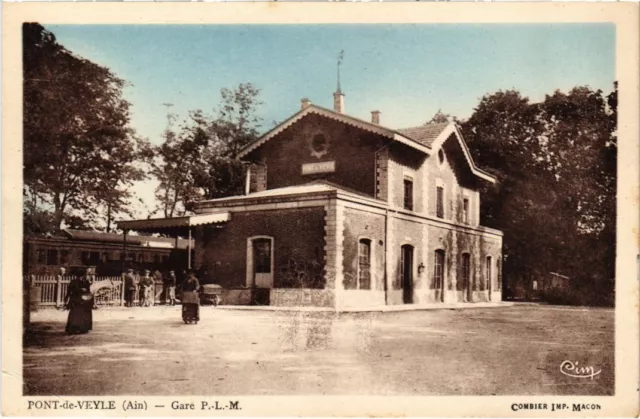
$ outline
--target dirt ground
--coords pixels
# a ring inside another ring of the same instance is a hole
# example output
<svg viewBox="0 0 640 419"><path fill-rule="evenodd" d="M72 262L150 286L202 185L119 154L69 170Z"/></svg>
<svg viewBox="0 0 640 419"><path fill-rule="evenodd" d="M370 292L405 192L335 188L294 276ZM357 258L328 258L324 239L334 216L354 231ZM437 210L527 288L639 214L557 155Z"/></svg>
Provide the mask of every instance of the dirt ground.
<svg viewBox="0 0 640 419"><path fill-rule="evenodd" d="M32 331L25 337L23 363L26 395L305 395L309 394L416 395L611 395L614 387L614 310L586 309L531 305L519 305L510 307L375 313L350 313L262 311L244 311L207 307L201 308L201 321L196 325L185 325L181 320L180 307L126 308L105 308L94 311L94 330L86 335L67 336L64 332L67 311L43 310L32 314ZM565 360L602 371L592 378L575 378L560 373L560 366Z"/></svg>

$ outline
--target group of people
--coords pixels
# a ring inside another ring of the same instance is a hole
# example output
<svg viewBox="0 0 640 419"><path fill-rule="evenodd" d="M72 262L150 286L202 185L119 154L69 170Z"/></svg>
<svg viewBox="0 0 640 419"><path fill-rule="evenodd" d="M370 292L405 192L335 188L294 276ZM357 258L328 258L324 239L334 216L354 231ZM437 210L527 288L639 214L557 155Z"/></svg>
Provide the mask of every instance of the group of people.
<svg viewBox="0 0 640 419"><path fill-rule="evenodd" d="M163 285L163 291L165 304L170 305L175 305L176 299L176 292L177 278L174 270L170 271L166 278L157 270L152 276L149 270L145 270L143 276L136 275L133 269L128 269L125 275L125 305L128 307L133 307L137 295L140 307L148 307L154 305L155 301L155 290L156 282L161 282Z"/></svg>
<svg viewBox="0 0 640 419"><path fill-rule="evenodd" d="M65 308L69 310L68 318L65 330L68 334L84 334L92 330L92 311L95 307L92 285L95 280L95 268L88 267L82 276L72 278L68 286L65 298ZM164 289L165 301L166 305L175 305L177 280L175 271L171 270L165 279L159 272L151 276L147 269L142 277L136 277L132 268L128 269L124 280L125 292L125 303L128 308L133 306L136 294L140 296L140 306L151 306L155 300L154 292L155 286L155 279L162 280ZM185 305L183 301L183 317L187 308L194 313L195 319L199 320L199 299L196 294L200 289L200 284L194 273L190 272L187 277L181 284L180 291L184 293L195 294L195 300L193 296Z"/></svg>

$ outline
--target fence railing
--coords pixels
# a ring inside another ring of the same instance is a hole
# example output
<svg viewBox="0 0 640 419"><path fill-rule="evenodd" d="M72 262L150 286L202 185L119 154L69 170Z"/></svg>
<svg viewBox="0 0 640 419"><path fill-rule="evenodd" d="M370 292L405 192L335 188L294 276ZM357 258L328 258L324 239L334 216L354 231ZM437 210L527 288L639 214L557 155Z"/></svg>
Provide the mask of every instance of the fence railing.
<svg viewBox="0 0 640 419"><path fill-rule="evenodd" d="M30 283L30 301L41 307L54 307L59 308L64 306L68 286L73 277L69 276L37 275L30 275L24 278L26 283ZM94 283L94 287L98 288L94 293L94 300L96 305L101 306L111 306L124 305L124 278L116 276L104 277L95 277ZM156 283L154 293L154 303L159 303L163 289L162 284ZM138 294L134 298L134 303L138 304ZM39 289L39 292L34 292L34 289ZM34 297L37 301L33 301Z"/></svg>

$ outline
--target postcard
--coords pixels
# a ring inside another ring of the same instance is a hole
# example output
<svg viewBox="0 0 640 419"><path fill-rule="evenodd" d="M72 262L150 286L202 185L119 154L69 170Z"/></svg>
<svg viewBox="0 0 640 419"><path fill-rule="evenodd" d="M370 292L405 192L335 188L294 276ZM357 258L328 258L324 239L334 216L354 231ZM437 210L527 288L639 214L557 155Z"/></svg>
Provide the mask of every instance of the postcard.
<svg viewBox="0 0 640 419"><path fill-rule="evenodd" d="M89 3L5 4L3 20L3 414L8 416L571 417L638 417L639 343L638 245L639 149L639 6L635 4L274 3Z"/></svg>

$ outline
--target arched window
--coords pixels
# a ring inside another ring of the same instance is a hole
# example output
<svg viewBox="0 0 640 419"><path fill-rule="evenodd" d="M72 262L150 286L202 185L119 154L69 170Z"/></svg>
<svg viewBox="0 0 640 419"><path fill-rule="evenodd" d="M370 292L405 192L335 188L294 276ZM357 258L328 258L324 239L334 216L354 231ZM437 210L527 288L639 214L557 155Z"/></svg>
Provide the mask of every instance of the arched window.
<svg viewBox="0 0 640 419"><path fill-rule="evenodd" d="M435 251L434 258L434 272L431 289L443 289L444 273L444 268L445 254L444 250L439 249Z"/></svg>
<svg viewBox="0 0 640 419"><path fill-rule="evenodd" d="M358 262L358 281L357 288L367 290L371 289L371 240L367 239L359 239Z"/></svg>

